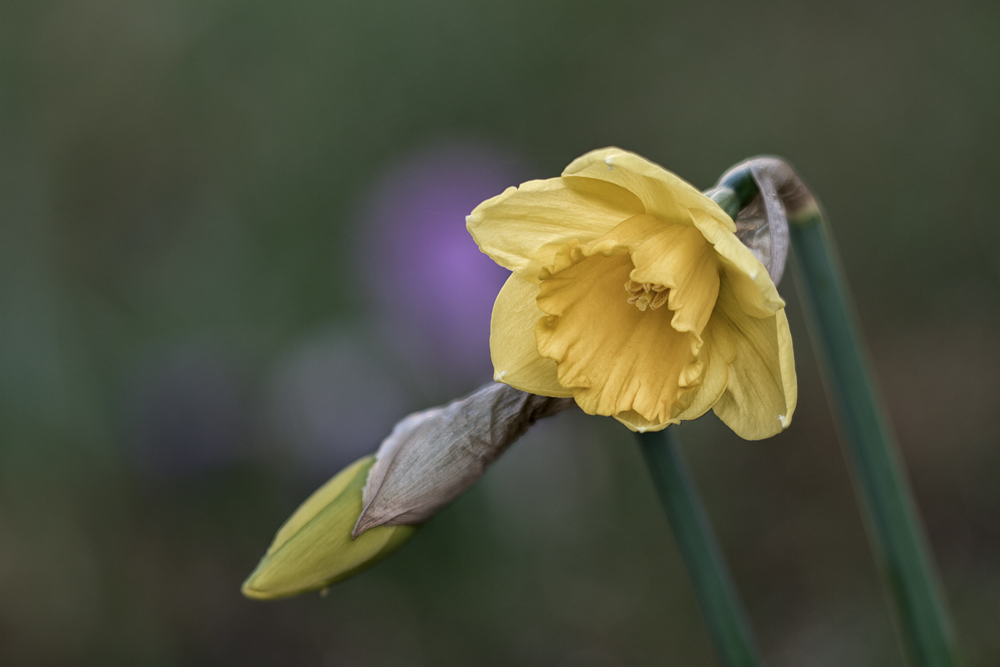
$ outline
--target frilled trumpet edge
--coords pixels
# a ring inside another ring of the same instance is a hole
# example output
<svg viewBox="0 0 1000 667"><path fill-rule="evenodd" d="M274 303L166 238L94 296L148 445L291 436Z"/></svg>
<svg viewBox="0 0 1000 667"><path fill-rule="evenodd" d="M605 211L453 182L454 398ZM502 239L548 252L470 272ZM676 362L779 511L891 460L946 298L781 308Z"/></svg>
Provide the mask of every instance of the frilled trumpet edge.
<svg viewBox="0 0 1000 667"><path fill-rule="evenodd" d="M488 384L470 395L447 405L412 414L400 422L380 446L363 492L363 508L352 532L356 538L377 527L417 524L424 522L474 484L491 464L537 420L574 406L573 399L533 395L502 384Z"/></svg>

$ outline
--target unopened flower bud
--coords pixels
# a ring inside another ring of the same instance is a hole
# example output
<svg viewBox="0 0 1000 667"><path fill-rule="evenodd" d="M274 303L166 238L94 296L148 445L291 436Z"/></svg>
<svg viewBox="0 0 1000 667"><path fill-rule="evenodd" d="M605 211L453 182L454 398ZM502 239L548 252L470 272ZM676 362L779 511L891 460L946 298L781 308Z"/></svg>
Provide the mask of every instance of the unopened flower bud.
<svg viewBox="0 0 1000 667"><path fill-rule="evenodd" d="M369 455L342 470L305 501L279 530L259 565L243 584L242 593L248 597L259 599L273 599L320 589L365 569L396 549L414 533L416 528L412 526L386 526L373 529L356 539L350 534L362 507L362 490L375 459Z"/></svg>
<svg viewBox="0 0 1000 667"><path fill-rule="evenodd" d="M470 487L494 461L537 420L575 405L572 399L532 395L501 384L492 384L446 406L415 413L400 421L375 455L362 458L336 475L302 504L277 533L265 556L241 588L245 596L260 599L273 599L321 589L361 571L395 550L415 532L417 526Z"/></svg>
<svg viewBox="0 0 1000 667"><path fill-rule="evenodd" d="M537 420L573 406L573 400L568 398L552 398L525 393L502 384L490 384L470 395L444 406L412 414L400 422L380 447L363 493L363 508L353 532L362 539L371 531L382 527L423 522L466 490L481 477L487 466L493 462Z"/></svg>

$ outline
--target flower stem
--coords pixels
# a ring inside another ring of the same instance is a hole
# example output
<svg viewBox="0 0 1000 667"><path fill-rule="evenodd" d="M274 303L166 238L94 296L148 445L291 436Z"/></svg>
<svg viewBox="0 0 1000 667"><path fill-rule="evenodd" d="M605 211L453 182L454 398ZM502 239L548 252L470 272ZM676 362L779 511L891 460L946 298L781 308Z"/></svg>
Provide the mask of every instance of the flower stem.
<svg viewBox="0 0 1000 667"><path fill-rule="evenodd" d="M838 261L835 247L818 204L790 166L776 158L764 158L749 160L729 170L716 187L707 192L732 218L755 197L759 188L755 177L770 178L788 214L791 240L797 260L797 276L816 349L820 357L829 394L840 423L841 433L877 561L883 571L896 611L897 627L912 664L922 667L956 667L961 662L948 615L941 596L931 556L894 438L883 417L856 321L851 298Z"/></svg>
<svg viewBox="0 0 1000 667"><path fill-rule="evenodd" d="M899 629L905 640L912 663L924 667L950 667L960 664L957 647L939 589L926 540L892 433L884 420L854 316L852 301L837 258L836 250L819 207L813 202L797 211L789 211L791 239L797 261L797 280L810 321L814 345L820 355L828 390L840 422L841 432L867 518L869 533L896 606Z"/></svg>
<svg viewBox="0 0 1000 667"><path fill-rule="evenodd" d="M742 209L749 205L759 192L759 186L754 178L749 163L742 163L726 172L716 186L703 193L715 201L734 221Z"/></svg>
<svg viewBox="0 0 1000 667"><path fill-rule="evenodd" d="M755 667L761 663L751 629L705 511L676 441L672 426L663 431L638 435L643 454L688 570L700 605L721 663L725 667Z"/></svg>

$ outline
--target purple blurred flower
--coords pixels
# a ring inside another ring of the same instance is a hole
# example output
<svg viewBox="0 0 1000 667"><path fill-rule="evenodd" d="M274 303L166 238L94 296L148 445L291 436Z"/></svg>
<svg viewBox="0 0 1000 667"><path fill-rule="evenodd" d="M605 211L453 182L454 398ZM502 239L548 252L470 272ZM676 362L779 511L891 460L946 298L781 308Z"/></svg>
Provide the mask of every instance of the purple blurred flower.
<svg viewBox="0 0 1000 667"><path fill-rule="evenodd" d="M387 333L394 348L414 370L454 391L462 391L490 379L492 375L488 342L490 318L493 302L508 273L480 253L465 229L465 217L478 203L520 181L509 156L477 144L454 143L438 145L398 160L378 179L364 208L362 257L356 274L364 281L362 288L376 308L375 319Z"/></svg>

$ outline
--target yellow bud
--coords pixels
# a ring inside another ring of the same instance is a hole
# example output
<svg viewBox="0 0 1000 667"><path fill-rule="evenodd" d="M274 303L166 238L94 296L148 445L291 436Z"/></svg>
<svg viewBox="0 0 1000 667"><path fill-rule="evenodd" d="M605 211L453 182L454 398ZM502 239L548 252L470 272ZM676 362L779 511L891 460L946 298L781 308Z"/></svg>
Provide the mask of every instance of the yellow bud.
<svg viewBox="0 0 1000 667"><path fill-rule="evenodd" d="M340 472L309 497L279 530L263 558L242 586L243 595L257 599L276 599L323 588L357 573L381 559L403 544L416 530L416 526L377 526L353 539L351 533L362 509L362 491L375 458L368 456L357 461Z"/></svg>

